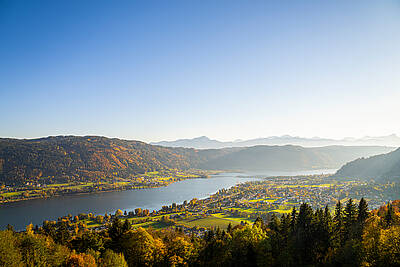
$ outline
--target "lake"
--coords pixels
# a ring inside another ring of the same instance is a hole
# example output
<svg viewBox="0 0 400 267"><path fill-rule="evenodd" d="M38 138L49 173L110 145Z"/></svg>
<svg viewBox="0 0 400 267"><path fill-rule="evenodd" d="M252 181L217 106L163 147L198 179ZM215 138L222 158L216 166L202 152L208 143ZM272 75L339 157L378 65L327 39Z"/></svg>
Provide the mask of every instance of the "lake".
<svg viewBox="0 0 400 267"><path fill-rule="evenodd" d="M133 210L138 207L143 209L156 210L160 209L163 205L170 205L173 203L181 204L186 200L205 198L224 188L229 188L239 183L261 179L256 177L264 176L291 175L310 174L331 173L335 170L312 170L314 171L293 172L255 173L224 173L213 175L209 178L204 178L190 179L174 183L164 187L111 192L103 192L91 194L63 196L46 199L37 199L10 203L0 204L0 229L4 229L9 224L13 225L16 230L23 230L27 224L41 225L44 220L57 220L57 218L70 214L75 215L82 213L91 213L96 214L113 213L118 209L129 211Z"/></svg>

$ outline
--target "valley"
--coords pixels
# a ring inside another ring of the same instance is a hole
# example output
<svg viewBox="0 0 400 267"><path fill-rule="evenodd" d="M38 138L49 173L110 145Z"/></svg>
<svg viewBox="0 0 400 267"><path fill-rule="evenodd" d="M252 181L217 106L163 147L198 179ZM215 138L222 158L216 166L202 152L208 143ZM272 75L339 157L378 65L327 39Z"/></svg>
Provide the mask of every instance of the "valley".
<svg viewBox="0 0 400 267"><path fill-rule="evenodd" d="M226 229L230 223L232 226L254 222L256 218L261 218L266 221L270 221L272 214L280 215L292 213L293 208L298 209L302 203L308 203L313 209L322 209L326 207L333 212L337 201L345 202L351 199L357 201L362 197L367 200L371 209L377 209L385 203L396 199L400 194L400 183L378 183L347 179L338 181L329 175L308 175L306 176L291 176L269 177L238 184L228 189L222 189L206 198L202 199L196 198L179 203L174 203L163 206L159 211L137 208L128 212L119 210L114 214L122 219L126 219L132 223L133 227L156 228L164 228L177 227L188 233L204 233L207 229L216 228ZM68 221L72 220L72 225L76 224L82 227L101 229L112 221L113 216L91 214L79 214L78 219L70 217L60 218Z"/></svg>

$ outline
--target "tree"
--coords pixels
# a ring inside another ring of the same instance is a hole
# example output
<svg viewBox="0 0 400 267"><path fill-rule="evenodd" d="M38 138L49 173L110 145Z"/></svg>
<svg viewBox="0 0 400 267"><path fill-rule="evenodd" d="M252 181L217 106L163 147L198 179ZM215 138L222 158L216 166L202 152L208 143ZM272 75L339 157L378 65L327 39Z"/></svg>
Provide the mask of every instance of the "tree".
<svg viewBox="0 0 400 267"><path fill-rule="evenodd" d="M70 267L97 267L95 259L90 255L82 253L83 254L77 254L73 253L68 259L67 264Z"/></svg>
<svg viewBox="0 0 400 267"><path fill-rule="evenodd" d="M61 221L63 222L59 222L59 224L55 238L55 241L61 244L66 244L70 237L70 231L69 233L67 222Z"/></svg>
<svg viewBox="0 0 400 267"><path fill-rule="evenodd" d="M100 262L99 266L102 267L128 267L128 266L123 254L121 253L116 253L111 250L107 249L103 254L100 260Z"/></svg>
<svg viewBox="0 0 400 267"><path fill-rule="evenodd" d="M96 251L102 251L104 248L104 242L103 238L98 232L94 231L85 231L82 235L78 236L75 237L70 243L71 247L80 253L83 253L90 249L92 249Z"/></svg>
<svg viewBox="0 0 400 267"><path fill-rule="evenodd" d="M380 239L379 246L380 251L378 261L379 261L378 265L383 266L400 266L400 226L395 225L387 229L383 229L381 233Z"/></svg>
<svg viewBox="0 0 400 267"><path fill-rule="evenodd" d="M362 237L362 244L365 256L365 261L369 264L364 264L364 266L376 266L376 262L380 255L379 248L379 244L381 233L380 223L380 219L377 215L372 215L366 220L364 230Z"/></svg>
<svg viewBox="0 0 400 267"><path fill-rule="evenodd" d="M364 198L361 198L361 199L358 206L357 219L357 237L360 238L362 237L363 230L365 225L365 223L369 215L368 209L368 205Z"/></svg>
<svg viewBox="0 0 400 267"><path fill-rule="evenodd" d="M297 220L296 228L295 241L299 259L298 260L300 264L308 265L313 259L313 254L315 238L313 234L313 228L312 224L313 220L313 211L311 207L306 203L301 204Z"/></svg>
<svg viewBox="0 0 400 267"><path fill-rule="evenodd" d="M142 214L142 209L140 208L136 208L135 211L135 215L137 216L141 216Z"/></svg>
<svg viewBox="0 0 400 267"><path fill-rule="evenodd" d="M392 204L390 202L387 206L387 211L384 217L384 220L386 227L390 227L392 225L395 218L395 215Z"/></svg>
<svg viewBox="0 0 400 267"><path fill-rule="evenodd" d="M357 207L356 205L351 198L347 201L345 208L344 209L344 216L343 220L344 224L344 236L345 240L347 240L353 238L356 232L357 212Z"/></svg>
<svg viewBox="0 0 400 267"><path fill-rule="evenodd" d="M121 252L121 239L124 233L125 233L124 228L124 226L122 222L118 217L114 217L112 224L109 226L108 230L108 234L111 239L111 241L109 247L118 252Z"/></svg>
<svg viewBox="0 0 400 267"><path fill-rule="evenodd" d="M127 218L124 222L123 226L122 227L122 231L125 232L126 232L131 229L132 225L128 219Z"/></svg>
<svg viewBox="0 0 400 267"><path fill-rule="evenodd" d="M344 243L343 228L344 223L343 220L343 211L342 206L340 201L338 201L335 207L335 211L333 219L333 242L335 247L339 247L340 246Z"/></svg>
<svg viewBox="0 0 400 267"><path fill-rule="evenodd" d="M256 225L251 226L247 225L240 229L237 229L233 232L231 246L231 252L232 262L234 266L257 266L257 251L261 241L266 238L266 234L261 228Z"/></svg>
<svg viewBox="0 0 400 267"><path fill-rule="evenodd" d="M5 230L7 231L0 231L0 266L4 266L13 267L22 266L22 257L19 250L17 246L17 241L18 241L13 232L9 230Z"/></svg>
<svg viewBox="0 0 400 267"><path fill-rule="evenodd" d="M143 228L139 227L139 228L135 230L131 230L126 233L121 241L122 250L125 256L129 266L152 266L158 264L163 261L166 253L166 249L164 244L159 238L155 238L151 235Z"/></svg>
<svg viewBox="0 0 400 267"><path fill-rule="evenodd" d="M274 214L276 213L273 213L270 220L268 224L268 227L272 230L278 232L280 228L280 222L279 218Z"/></svg>
<svg viewBox="0 0 400 267"><path fill-rule="evenodd" d="M25 233L27 234L22 235L20 240L20 244L19 246L23 260L27 266L60 266L64 264L69 254L69 250L65 247L61 245L55 244L53 240L49 237L35 234L29 234Z"/></svg>
<svg viewBox="0 0 400 267"><path fill-rule="evenodd" d="M261 219L263 218L257 217L254 223L255 224L259 227L264 228L264 221Z"/></svg>
<svg viewBox="0 0 400 267"><path fill-rule="evenodd" d="M177 265L189 265L190 261L194 248L192 244L184 239L184 238L180 236L175 236L168 244L168 253L169 261L172 266Z"/></svg>
<svg viewBox="0 0 400 267"><path fill-rule="evenodd" d="M14 227L12 225L8 224L7 225L6 229L10 231L14 232Z"/></svg>
<svg viewBox="0 0 400 267"><path fill-rule="evenodd" d="M294 206L290 215L290 227L291 233L294 233L296 224L297 222L296 223L297 217L297 212L295 207Z"/></svg>
<svg viewBox="0 0 400 267"><path fill-rule="evenodd" d="M227 228L227 231L230 235L232 232L232 225L230 221Z"/></svg>
<svg viewBox="0 0 400 267"><path fill-rule="evenodd" d="M115 213L115 216L118 217L122 216L123 214L122 210L118 209Z"/></svg>

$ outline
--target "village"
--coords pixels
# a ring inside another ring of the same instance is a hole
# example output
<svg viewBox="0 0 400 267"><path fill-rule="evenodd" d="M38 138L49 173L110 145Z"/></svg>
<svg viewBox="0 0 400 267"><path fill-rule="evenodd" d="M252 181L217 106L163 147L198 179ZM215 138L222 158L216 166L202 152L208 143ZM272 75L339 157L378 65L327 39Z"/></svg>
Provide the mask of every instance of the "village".
<svg viewBox="0 0 400 267"><path fill-rule="evenodd" d="M239 225L251 224L259 217L266 221L270 219L272 215L280 216L291 212L293 208L298 209L302 203L309 203L314 209L327 207L333 212L334 205L339 201L344 202L351 198L358 201L362 196L369 202L369 209L375 209L393 199L400 193L400 186L395 183L383 183L367 182L356 180L338 180L326 175L311 175L309 176L279 177L270 177L251 182L241 183L228 189L223 189L204 199L193 199L180 204L174 203L168 206L163 206L159 211L137 208L132 211L117 210L114 214L97 215L91 214L80 214L76 216L69 215L59 219L58 222L44 222L48 225L66 222L71 228L80 229L94 229L99 230L104 229L116 218L129 221L134 228L140 227L147 228L176 228L188 234L201 235L210 228L218 228L225 229Z"/></svg>

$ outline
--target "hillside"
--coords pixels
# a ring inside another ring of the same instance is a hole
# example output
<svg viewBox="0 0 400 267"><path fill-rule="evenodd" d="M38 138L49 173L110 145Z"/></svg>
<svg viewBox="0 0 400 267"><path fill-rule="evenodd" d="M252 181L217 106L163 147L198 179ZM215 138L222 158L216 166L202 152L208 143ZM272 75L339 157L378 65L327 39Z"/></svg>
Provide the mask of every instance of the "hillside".
<svg viewBox="0 0 400 267"><path fill-rule="evenodd" d="M245 148L222 156L200 164L201 167L211 169L233 169L238 170L261 171L267 170L272 171L291 171L317 169L323 169L338 168L346 162L362 157L374 155L381 153L385 153L392 150L392 148L384 147L362 147L334 146L310 148L306 148L298 146L286 145L288 146L257 146Z"/></svg>
<svg viewBox="0 0 400 267"><path fill-rule="evenodd" d="M389 152L392 148L384 147L351 147L337 146L313 148L305 148L297 146L259 146L244 148L233 148L198 150L190 148L176 148L156 146L137 141L132 141L95 136L58 136L38 139L0 139L0 183L16 185L28 182L52 183L56 182L95 181L117 177L126 178L150 171L166 169L179 169L183 170L192 168L230 170L272 170L287 171L306 170L318 168L337 168L346 162L362 157Z"/></svg>
<svg viewBox="0 0 400 267"><path fill-rule="evenodd" d="M355 160L346 164L340 169L336 172L335 176L340 177L347 177L367 179L384 180L400 180L400 148L390 153Z"/></svg>
<svg viewBox="0 0 400 267"><path fill-rule="evenodd" d="M32 140L0 139L0 181L10 184L19 184L31 180L53 178L58 180L78 181L82 179L87 180L117 176L122 177L128 177L133 174L165 168L173 168L186 169L197 163L200 158L194 149L168 148L149 145L138 141L130 141L93 136L82 137L70 136L59 136Z"/></svg>

